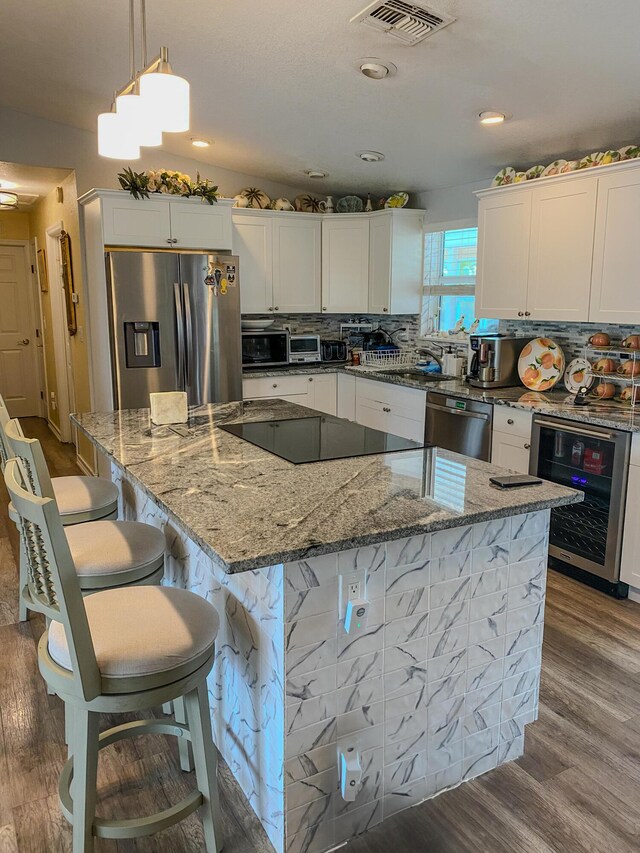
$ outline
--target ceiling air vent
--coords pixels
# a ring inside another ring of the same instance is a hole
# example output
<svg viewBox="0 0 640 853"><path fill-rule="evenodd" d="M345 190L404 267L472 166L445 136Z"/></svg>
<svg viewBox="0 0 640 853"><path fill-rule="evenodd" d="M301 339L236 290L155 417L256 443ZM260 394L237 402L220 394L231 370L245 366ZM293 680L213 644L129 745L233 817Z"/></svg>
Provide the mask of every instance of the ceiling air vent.
<svg viewBox="0 0 640 853"><path fill-rule="evenodd" d="M351 23L361 22L401 41L408 46L414 45L455 21L454 17L438 12L425 5L407 2L403 0L380 0L372 3L351 19Z"/></svg>

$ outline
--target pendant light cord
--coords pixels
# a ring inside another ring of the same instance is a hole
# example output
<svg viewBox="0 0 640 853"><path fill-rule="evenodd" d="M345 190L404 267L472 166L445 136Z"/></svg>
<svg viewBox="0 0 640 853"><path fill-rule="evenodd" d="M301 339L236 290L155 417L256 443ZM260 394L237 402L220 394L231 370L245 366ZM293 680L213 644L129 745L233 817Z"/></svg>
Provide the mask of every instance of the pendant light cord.
<svg viewBox="0 0 640 853"><path fill-rule="evenodd" d="M146 68L148 62L147 55L147 41L146 18L146 0L140 0L141 20L141 46L142 68Z"/></svg>
<svg viewBox="0 0 640 853"><path fill-rule="evenodd" d="M130 76L131 80L135 79L136 75L135 60L135 46L134 42L135 38L135 19L134 4L135 0L129 0L129 54Z"/></svg>

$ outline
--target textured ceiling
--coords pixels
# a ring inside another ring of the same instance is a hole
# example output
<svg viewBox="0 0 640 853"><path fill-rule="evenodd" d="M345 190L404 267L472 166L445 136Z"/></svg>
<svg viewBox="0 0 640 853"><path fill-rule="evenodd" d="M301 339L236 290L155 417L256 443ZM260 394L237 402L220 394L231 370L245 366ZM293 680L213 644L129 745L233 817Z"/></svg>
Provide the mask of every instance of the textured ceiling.
<svg viewBox="0 0 640 853"><path fill-rule="evenodd" d="M328 170L333 189L418 190L455 185L490 176L501 166L545 163L559 155L583 153L640 140L638 33L640 29L639 0L617 0L612 4L583 0L433 0L430 5L457 16L457 22L416 47L408 48L361 25L350 25L348 20L368 3L362 0L147 0L150 54L166 43L175 70L192 83L192 131L184 137L165 135L165 149L194 157L188 136L199 135L216 140L209 150L195 155L203 161L304 187L303 169L313 166ZM12 108L93 130L97 113L109 107L112 90L127 80L127 0L68 0L63 4L49 0L3 0L0 33L0 102ZM397 77L371 82L356 72L358 58L375 55L398 65ZM497 109L514 115L503 127L481 128L476 115L482 109ZM385 163L367 166L355 157L355 151L367 148L385 152Z"/></svg>

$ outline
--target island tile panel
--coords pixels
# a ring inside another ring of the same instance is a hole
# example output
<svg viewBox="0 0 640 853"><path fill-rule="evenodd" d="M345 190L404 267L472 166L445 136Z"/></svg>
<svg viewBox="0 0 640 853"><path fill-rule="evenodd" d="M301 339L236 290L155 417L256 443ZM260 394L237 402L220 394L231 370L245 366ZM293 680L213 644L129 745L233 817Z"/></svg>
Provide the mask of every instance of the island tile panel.
<svg viewBox="0 0 640 853"><path fill-rule="evenodd" d="M322 853L409 807L522 755L525 726L537 717L549 519L548 509L234 574L224 572L115 464L112 476L121 488L123 517L145 521L163 529L167 538L166 584L190 589L211 601L222 617L214 668L208 683L215 741L261 821L277 853ZM364 779L354 802L344 802L339 791L338 756L348 745L359 749ZM369 620L359 634L346 635L342 617L350 584L357 582L370 602Z"/></svg>

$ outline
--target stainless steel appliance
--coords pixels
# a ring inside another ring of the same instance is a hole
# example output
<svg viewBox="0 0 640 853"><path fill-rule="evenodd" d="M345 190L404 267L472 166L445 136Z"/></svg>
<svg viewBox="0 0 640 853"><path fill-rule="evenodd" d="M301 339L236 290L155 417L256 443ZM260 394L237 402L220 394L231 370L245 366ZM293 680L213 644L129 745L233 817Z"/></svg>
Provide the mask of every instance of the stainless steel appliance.
<svg viewBox="0 0 640 853"><path fill-rule="evenodd" d="M265 330L261 331L242 331L242 367L265 368L283 366L289 364L289 332L280 330Z"/></svg>
<svg viewBox="0 0 640 853"><path fill-rule="evenodd" d="M337 340L323 340L321 343L321 347L322 361L329 362L346 362L348 351L347 344L345 341Z"/></svg>
<svg viewBox="0 0 640 853"><path fill-rule="evenodd" d="M440 392L427 391L426 412L425 443L486 461L490 461L493 409L493 405L475 400L448 395Z"/></svg>
<svg viewBox="0 0 640 853"><path fill-rule="evenodd" d="M288 354L289 362L293 364L316 363L321 360L321 354L320 339L319 335L303 334L289 335L289 347Z"/></svg>
<svg viewBox="0 0 640 853"><path fill-rule="evenodd" d="M107 286L114 398L114 406L119 409L148 407L150 392L183 390L187 392L189 406L242 399L238 257L211 253L122 250L106 252Z"/></svg>
<svg viewBox="0 0 640 853"><path fill-rule="evenodd" d="M470 335L470 349L471 355L467 379L470 385L477 387L488 388L515 386L520 384L518 373L518 359L523 348L528 339L523 337L494 335Z"/></svg>
<svg viewBox="0 0 640 853"><path fill-rule="evenodd" d="M533 421L530 463L530 473L584 492L584 502L552 510L549 553L556 568L571 569L570 573L590 582L601 578L606 590L620 597L626 597L628 586L619 580L622 537L631 437L628 432L535 414Z"/></svg>

